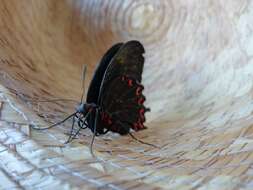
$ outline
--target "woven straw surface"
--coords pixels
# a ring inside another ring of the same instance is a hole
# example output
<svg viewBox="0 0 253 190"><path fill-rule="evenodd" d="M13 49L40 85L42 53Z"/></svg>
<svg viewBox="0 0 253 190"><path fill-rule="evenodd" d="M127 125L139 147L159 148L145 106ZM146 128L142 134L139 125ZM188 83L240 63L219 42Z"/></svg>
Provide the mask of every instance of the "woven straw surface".
<svg viewBox="0 0 253 190"><path fill-rule="evenodd" d="M0 179L0 189L158 189L252 189L253 138L252 117L253 106L252 102L253 54L253 0L230 1L196 0L197 1L154 0L66 0L58 1L50 0L36 1L16 0L1 0L0 7ZM157 145L161 148L155 148L138 143L128 136L120 136L112 133L96 138L94 145L95 159L89 154L89 145L92 135L89 130L84 130L70 145L63 144L70 129L70 123L45 131L34 131L29 128L29 124L47 126L52 122L59 121L72 112L77 102L43 102L33 101L60 98L79 100L81 93L81 68L84 63L88 68L86 86L88 85L95 67L104 52L115 42L125 41L138 38L146 48L143 82L145 86L146 104L152 110L147 115L147 124L148 129L134 134L138 138Z"/></svg>

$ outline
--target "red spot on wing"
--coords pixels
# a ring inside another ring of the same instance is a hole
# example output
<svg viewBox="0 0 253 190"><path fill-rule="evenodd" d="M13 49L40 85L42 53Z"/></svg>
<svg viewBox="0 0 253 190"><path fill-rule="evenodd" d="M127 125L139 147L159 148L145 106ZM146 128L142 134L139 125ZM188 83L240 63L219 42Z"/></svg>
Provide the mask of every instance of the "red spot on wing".
<svg viewBox="0 0 253 190"><path fill-rule="evenodd" d="M133 86L133 80L132 79L128 79L128 86Z"/></svg>
<svg viewBox="0 0 253 190"><path fill-rule="evenodd" d="M137 121L138 122L133 123L133 129L136 131L147 128L142 124L145 122L145 115L144 117L145 112L145 108L141 108L139 111L139 117Z"/></svg>
<svg viewBox="0 0 253 190"><path fill-rule="evenodd" d="M136 90L136 95L139 96L141 94L142 88L139 86Z"/></svg>
<svg viewBox="0 0 253 190"><path fill-rule="evenodd" d="M136 132L139 128L137 123L136 123L133 124L133 128Z"/></svg>
<svg viewBox="0 0 253 190"><path fill-rule="evenodd" d="M143 109L142 107L139 111L140 116L141 115L144 115L145 111L144 107Z"/></svg>
<svg viewBox="0 0 253 190"><path fill-rule="evenodd" d="M132 87L134 91L132 92L134 93L133 96L135 96L135 101L137 101L132 103L134 104L138 104L140 107L136 114L138 115L137 119L131 124L131 128L135 130L136 131L147 128L142 124L145 122L145 117L144 115L147 110L143 105L143 104L145 101L145 96L142 95L142 92L144 88L139 82L134 79L124 75L125 76L121 76L120 79L127 89L127 87ZM110 120L106 119L105 118L107 126L108 125L110 125L110 129L114 131L116 131L115 123L116 121L111 122ZM131 109L131 105L129 103L129 109ZM127 105L123 105L126 107L128 107L128 103Z"/></svg>
<svg viewBox="0 0 253 190"><path fill-rule="evenodd" d="M133 129L136 131L140 130L145 128L145 127L141 121L139 119L138 122L134 123L133 125Z"/></svg>
<svg viewBox="0 0 253 190"><path fill-rule="evenodd" d="M108 119L107 122L110 126L112 124L112 120L110 119Z"/></svg>
<svg viewBox="0 0 253 190"><path fill-rule="evenodd" d="M145 99L142 97L138 99L138 104L141 105L144 103Z"/></svg>
<svg viewBox="0 0 253 190"><path fill-rule="evenodd" d="M107 113L103 112L101 114L101 118L104 123L108 125L112 125L112 123L113 123L111 118Z"/></svg>

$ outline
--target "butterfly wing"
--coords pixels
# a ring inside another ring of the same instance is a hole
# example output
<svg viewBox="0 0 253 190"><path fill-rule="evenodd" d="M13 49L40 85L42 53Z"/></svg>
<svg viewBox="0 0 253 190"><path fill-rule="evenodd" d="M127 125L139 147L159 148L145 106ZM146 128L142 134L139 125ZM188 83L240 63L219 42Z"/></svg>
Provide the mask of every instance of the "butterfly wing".
<svg viewBox="0 0 253 190"><path fill-rule="evenodd" d="M142 78L142 74L144 63L144 59L143 54L145 51L143 45L138 41L129 41L122 45L111 60L110 64L109 64L104 77L103 82L103 86L106 86L112 78L122 75L128 76L138 81L139 82L141 82ZM101 90L103 90L103 88L100 89L100 93L101 95Z"/></svg>
<svg viewBox="0 0 253 190"><path fill-rule="evenodd" d="M87 103L93 103L97 104L98 100L99 93L101 84L104 77L105 72L111 60L119 50L123 43L118 43L114 45L105 53L105 54L98 65L98 66L95 71L88 89L86 100Z"/></svg>
<svg viewBox="0 0 253 190"><path fill-rule="evenodd" d="M101 120L100 125L114 132L117 132L121 134L127 134L131 128L137 131L145 128L143 124L145 121L145 112L148 110L143 104L145 100L145 97L142 92L144 88L141 83L143 67L144 63L144 56L143 58L144 49L141 43L137 41L129 41L122 46L115 55L112 59L106 70L103 80L100 87L99 100L98 98L99 105L102 109L101 114Z"/></svg>
<svg viewBox="0 0 253 190"><path fill-rule="evenodd" d="M119 50L123 43L118 43L114 45L105 53L105 54L98 65L95 71L88 89L87 94L86 101L87 103L91 103L98 104L98 100L100 88L105 73L111 60ZM95 112L91 112L87 119L89 128L92 130L90 131L94 131L93 126L94 128L95 116ZM104 128L102 125L98 125L97 128L97 134L103 134L104 132Z"/></svg>

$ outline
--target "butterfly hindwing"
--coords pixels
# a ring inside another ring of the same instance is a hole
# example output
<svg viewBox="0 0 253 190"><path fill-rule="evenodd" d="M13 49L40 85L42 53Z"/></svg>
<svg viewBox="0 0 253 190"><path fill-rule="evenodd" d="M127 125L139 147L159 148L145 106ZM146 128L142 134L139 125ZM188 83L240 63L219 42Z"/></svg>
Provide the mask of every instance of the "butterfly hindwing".
<svg viewBox="0 0 253 190"><path fill-rule="evenodd" d="M145 96L142 94L143 86L138 82L131 78L124 76L114 78L111 82L107 87L108 93L104 94L103 97L101 106L103 111L107 113L108 117L106 120L110 119L110 123L105 122L105 128L109 128L111 131L120 133L121 134L127 134L131 128L137 131L146 128L143 124L145 121L145 113L147 110L143 104L145 100Z"/></svg>

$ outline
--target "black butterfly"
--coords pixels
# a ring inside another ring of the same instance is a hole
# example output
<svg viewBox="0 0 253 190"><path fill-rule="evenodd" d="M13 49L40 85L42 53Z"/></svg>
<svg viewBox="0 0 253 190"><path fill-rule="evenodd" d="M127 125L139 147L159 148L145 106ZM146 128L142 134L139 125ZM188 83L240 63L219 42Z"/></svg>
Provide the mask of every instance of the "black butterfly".
<svg viewBox="0 0 253 190"><path fill-rule="evenodd" d="M89 128L94 134L92 142L93 144L94 137L105 134L109 131L115 132L123 135L130 134L132 137L140 142L151 145L137 139L130 133L130 129L137 131L147 128L143 124L145 121L145 112L150 110L143 105L145 97L142 93L144 86L141 84L144 61L143 53L145 52L143 45L137 41L129 41L125 43L118 43L114 45L106 52L96 70L88 89L86 101L85 103L82 102L83 98L82 94L81 102L77 107L75 112L62 121L46 128L39 128L42 129L48 129L64 122L71 117L73 118L71 133L67 142L70 142L78 134L81 129ZM73 132L75 122L77 122L79 129L74 135Z"/></svg>

